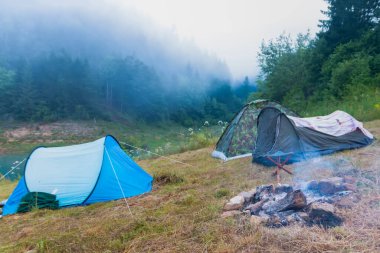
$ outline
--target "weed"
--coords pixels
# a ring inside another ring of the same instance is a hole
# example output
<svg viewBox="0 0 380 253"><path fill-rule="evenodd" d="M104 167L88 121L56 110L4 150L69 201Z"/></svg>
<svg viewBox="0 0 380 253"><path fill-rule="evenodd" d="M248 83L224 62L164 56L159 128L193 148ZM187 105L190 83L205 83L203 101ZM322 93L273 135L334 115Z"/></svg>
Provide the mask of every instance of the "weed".
<svg viewBox="0 0 380 253"><path fill-rule="evenodd" d="M164 173L159 173L154 175L154 184L160 185L173 184L178 184L184 182L184 179L176 174L172 172L166 172Z"/></svg>
<svg viewBox="0 0 380 253"><path fill-rule="evenodd" d="M217 190L214 195L217 198L222 198L226 196L230 195L230 191L229 190L225 188L220 188L222 189Z"/></svg>

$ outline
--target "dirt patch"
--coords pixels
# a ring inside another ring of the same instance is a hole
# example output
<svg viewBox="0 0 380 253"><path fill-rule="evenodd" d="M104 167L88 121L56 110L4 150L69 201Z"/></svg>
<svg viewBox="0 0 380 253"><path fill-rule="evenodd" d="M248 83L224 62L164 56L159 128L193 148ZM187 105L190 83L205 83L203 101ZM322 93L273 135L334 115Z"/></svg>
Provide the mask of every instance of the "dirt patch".
<svg viewBox="0 0 380 253"><path fill-rule="evenodd" d="M13 130L6 131L6 132L2 135L8 139L8 141L14 141L18 139L23 138L29 135L30 135L32 130L25 127L23 127Z"/></svg>
<svg viewBox="0 0 380 253"><path fill-rule="evenodd" d="M75 136L76 137L85 137L93 135L97 130L97 126L92 126L88 124L72 122L58 122L60 123L40 124L33 124L21 127L15 129L7 130L3 133L3 137L5 137L8 142L12 142L25 141L31 140L39 142L43 142L47 141L52 143L57 142L56 137L61 139L60 140Z"/></svg>

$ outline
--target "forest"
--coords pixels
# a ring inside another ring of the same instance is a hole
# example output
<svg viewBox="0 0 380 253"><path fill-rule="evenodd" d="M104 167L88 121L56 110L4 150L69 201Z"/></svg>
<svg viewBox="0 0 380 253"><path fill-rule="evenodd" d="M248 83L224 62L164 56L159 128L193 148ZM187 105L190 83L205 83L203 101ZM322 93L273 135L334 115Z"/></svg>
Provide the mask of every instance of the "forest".
<svg viewBox="0 0 380 253"><path fill-rule="evenodd" d="M107 120L121 118L149 122L174 121L186 125L191 125L195 121L200 121L207 118L215 121L228 119L233 111L238 109L245 101L248 95L255 87L251 85L247 77L238 87L232 87L229 80L212 79L206 82L193 73L190 67L185 72L173 77L177 85L167 87L154 68L131 56L111 59L105 62L96 68L85 59L73 58L65 53L47 55L33 59L20 59L14 62L10 68L1 67L0 72L0 109L3 119L14 119L24 121L53 121L63 119L89 119L98 118ZM204 83L207 87L198 90L190 85L194 83L200 85Z"/></svg>
<svg viewBox="0 0 380 253"><path fill-rule="evenodd" d="M251 99L259 97L269 98L280 102L305 116L326 114L338 109L347 111L362 120L380 118L380 1L376 0L363 1L359 0L326 0L329 9L323 12L327 18L319 21L320 31L314 36L309 33L299 34L295 39L285 33L280 35L276 38L262 43L261 49L258 55L261 71L261 75L258 82L259 92L252 95Z"/></svg>
<svg viewBox="0 0 380 253"><path fill-rule="evenodd" d="M338 109L347 111L361 120L380 118L380 0L326 0L329 8L324 13L325 19L319 21L320 31L315 35L305 32L294 37L284 32L276 38L262 43L258 56L261 73L257 79L245 77L234 82L226 64L215 56L201 50L193 42L181 40L175 32L161 27L132 10L120 10L111 17L95 5L89 10L85 4L77 3L69 6L67 11L61 13L58 6L52 4L43 10L27 5L19 8L23 1L16 1L0 11L0 119L32 122L39 121L54 121L66 119L80 119L129 120L153 123L172 122L186 126L192 126L206 120L212 122L227 121L248 101L259 98L266 98L279 102L305 116L326 114Z"/></svg>
<svg viewBox="0 0 380 253"><path fill-rule="evenodd" d="M119 12L112 11L113 17L100 5L92 4L90 9L86 3L76 3L66 6L68 10L61 12L59 5L48 5L42 10L20 1L16 1L0 11L0 114L2 120L13 120L31 122L44 121L48 122L69 119L94 120L92 119L139 121L152 123L171 122L187 126L207 120L211 122L226 121L245 103L249 94L256 89L255 84L246 77L239 81L232 81L227 65L216 57L198 48L194 43L180 39L175 32L159 26L132 10L124 9Z"/></svg>

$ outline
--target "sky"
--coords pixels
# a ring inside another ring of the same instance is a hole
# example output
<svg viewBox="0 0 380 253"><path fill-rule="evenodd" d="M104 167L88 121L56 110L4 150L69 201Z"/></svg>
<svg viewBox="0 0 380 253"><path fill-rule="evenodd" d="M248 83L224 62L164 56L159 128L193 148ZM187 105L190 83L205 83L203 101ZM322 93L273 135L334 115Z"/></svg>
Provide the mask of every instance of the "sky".
<svg viewBox="0 0 380 253"><path fill-rule="evenodd" d="M255 76L259 74L259 68L257 64L257 53L263 40L267 41L277 37L283 32L295 36L299 33L305 33L309 29L312 35L318 31L318 20L325 18L320 10L326 10L328 5L322 0L124 0L126 7L134 8L155 22L162 26L172 29L183 39L192 41L210 54L217 56L227 64L234 78L240 78L244 76Z"/></svg>

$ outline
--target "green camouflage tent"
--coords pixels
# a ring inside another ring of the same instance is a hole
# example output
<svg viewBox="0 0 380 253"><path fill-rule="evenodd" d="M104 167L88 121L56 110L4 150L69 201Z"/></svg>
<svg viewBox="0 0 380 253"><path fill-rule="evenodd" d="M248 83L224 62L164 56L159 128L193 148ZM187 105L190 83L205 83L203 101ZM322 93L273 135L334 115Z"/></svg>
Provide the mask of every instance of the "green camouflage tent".
<svg viewBox="0 0 380 253"><path fill-rule="evenodd" d="M228 160L253 155L253 161L259 163L270 166L278 164L292 163L317 156L324 155L343 150L360 148L368 145L372 143L374 139L373 135L369 131L364 128L363 124L344 111L336 111L328 115L305 118L296 117L294 113L278 104L267 100L256 100L244 106L240 112L233 119L217 143L216 148L212 155L217 158Z"/></svg>
<svg viewBox="0 0 380 253"><path fill-rule="evenodd" d="M269 107L273 107L290 116L297 116L295 113L277 103L268 100L260 99L251 102L247 104L237 113L224 132L217 143L216 147L212 154L213 157L227 160L239 158L252 155L252 152L255 148L257 133L257 118L263 108Z"/></svg>

